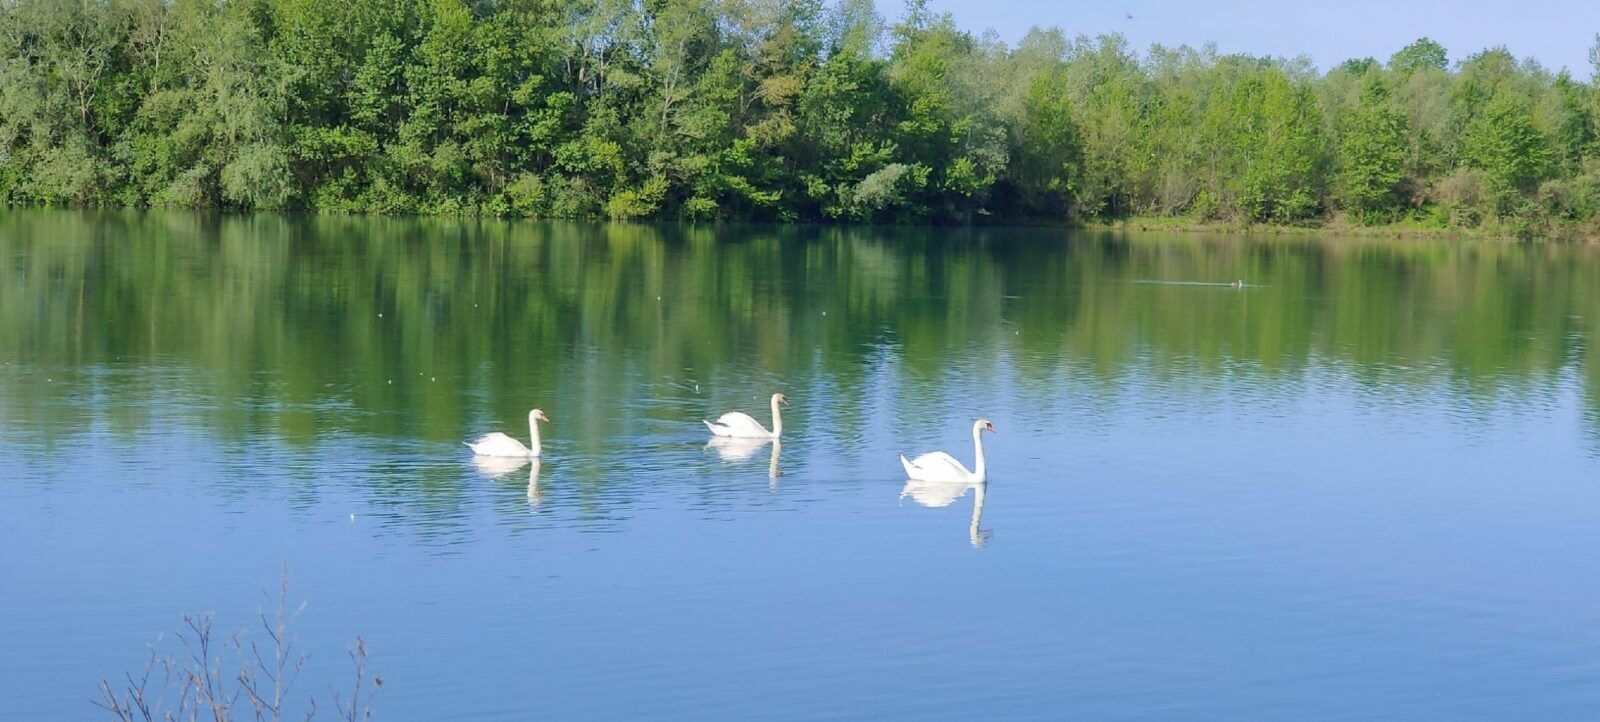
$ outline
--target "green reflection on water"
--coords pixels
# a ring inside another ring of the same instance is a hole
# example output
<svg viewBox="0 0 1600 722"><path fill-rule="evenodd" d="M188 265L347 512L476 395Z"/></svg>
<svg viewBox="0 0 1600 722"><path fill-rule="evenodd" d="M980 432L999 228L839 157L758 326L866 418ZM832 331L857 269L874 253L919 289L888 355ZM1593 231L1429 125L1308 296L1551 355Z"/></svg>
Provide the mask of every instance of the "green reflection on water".
<svg viewBox="0 0 1600 722"><path fill-rule="evenodd" d="M1360 387L1401 400L1409 387L1441 385L1487 407L1510 393L1551 387L1569 370L1581 380L1591 427L1600 419L1594 319L1600 312L1600 248L1589 246L1068 233L1051 231L601 225L380 218L22 210L0 214L0 425L14 433L51 428L50 442L97 423L119 438L134 439L150 423L151 407L179 397L183 415L225 441L264 431L295 445L332 432L445 441L523 416L531 402L572 423L560 431L597 449L626 423L683 419L681 404L695 388L749 387L752 394L804 382L838 399L837 423L865 423L874 367L888 356L898 360L902 391L933 399L949 374L981 381L1001 373L1040 393L1060 392L1069 380L1110 395L1137 374L1205 389L1209 380L1237 372L1294 382L1316 364L1334 364Z"/></svg>

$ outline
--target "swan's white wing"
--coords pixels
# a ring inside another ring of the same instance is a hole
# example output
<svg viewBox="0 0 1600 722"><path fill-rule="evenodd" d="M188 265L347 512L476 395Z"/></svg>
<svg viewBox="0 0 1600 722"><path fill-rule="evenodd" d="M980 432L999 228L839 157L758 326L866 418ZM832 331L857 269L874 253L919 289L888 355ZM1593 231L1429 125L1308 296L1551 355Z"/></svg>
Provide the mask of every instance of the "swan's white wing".
<svg viewBox="0 0 1600 722"><path fill-rule="evenodd" d="M475 454L485 456L517 456L526 457L531 456L530 451L519 441L503 433L493 432L466 443Z"/></svg>
<svg viewBox="0 0 1600 722"><path fill-rule="evenodd" d="M908 461L902 456L902 462L909 477L915 480L938 481L965 481L972 475L960 462L945 452L929 452Z"/></svg>
<svg viewBox="0 0 1600 722"><path fill-rule="evenodd" d="M521 447L522 443L502 432L492 432L479 437L467 445L476 447L476 446L489 444L496 445L505 445L514 444Z"/></svg>
<svg viewBox="0 0 1600 722"><path fill-rule="evenodd" d="M714 435L731 437L752 438L771 437L771 433L752 417L742 412L729 412L724 414L715 422L706 422L708 427Z"/></svg>

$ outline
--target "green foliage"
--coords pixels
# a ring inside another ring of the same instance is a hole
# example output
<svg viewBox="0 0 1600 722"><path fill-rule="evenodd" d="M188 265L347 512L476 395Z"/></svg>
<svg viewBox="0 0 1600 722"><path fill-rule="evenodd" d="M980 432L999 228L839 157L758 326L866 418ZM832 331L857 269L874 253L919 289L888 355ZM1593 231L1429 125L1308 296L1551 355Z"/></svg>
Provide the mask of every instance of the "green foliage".
<svg viewBox="0 0 1600 722"><path fill-rule="evenodd" d="M1389 92L1382 80L1374 78L1364 88L1360 106L1350 114L1343 135L1344 139L1340 146L1340 178L1345 206L1360 219L1368 222L1392 220L1403 204L1401 195L1408 149L1407 140L1410 133L1408 119L1388 105Z"/></svg>
<svg viewBox="0 0 1600 722"><path fill-rule="evenodd" d="M1395 53L1390 59L1389 68L1394 71L1402 73L1412 73L1429 69L1444 71L1447 67L1447 52L1445 48L1427 37L1423 37Z"/></svg>
<svg viewBox="0 0 1600 722"><path fill-rule="evenodd" d="M1039 73L1029 85L1023 100L1021 118L1017 125L1018 152L1014 155L1011 176L1024 205L1056 217L1065 218L1072 201L1077 196L1074 184L1081 158L1081 142L1065 87L1066 77L1059 69Z"/></svg>
<svg viewBox="0 0 1600 722"><path fill-rule="evenodd" d="M1318 143L1314 106L1308 89L1294 86L1281 72L1268 69L1236 86L1232 107L1236 114L1232 143L1240 173L1237 177L1238 204L1249 220L1288 222L1302 219L1312 214L1317 204L1317 184Z"/></svg>
<svg viewBox="0 0 1600 722"><path fill-rule="evenodd" d="M1338 210L1367 223L1419 215L1461 224L1543 217L1579 221L1596 215L1592 178L1600 145L1596 87L1492 49L1469 56L1451 71L1445 48L1423 37L1384 62L1354 58L1320 75L1305 62L1218 55L1213 49L1154 47L1140 55L1119 35L1069 38L1057 30L1035 30L1014 47L961 30L953 18L913 1L898 22L886 24L869 0L183 0L17 0L0 4L0 202L53 204L302 209L381 213L913 223L1069 222L1143 215L1190 215L1236 222L1302 223Z"/></svg>
<svg viewBox="0 0 1600 722"><path fill-rule="evenodd" d="M1489 103L1482 114L1470 121L1463 135L1461 155L1466 166L1482 171L1484 181L1497 214L1505 215L1515 209L1526 196L1534 190L1550 168L1553 155L1546 138L1534 124L1528 108L1512 97L1501 95Z"/></svg>
<svg viewBox="0 0 1600 722"><path fill-rule="evenodd" d="M658 212L661 202L669 187L667 179L657 177L648 180L637 188L624 189L612 195L606 205L607 214L610 218L621 220L643 218L653 215Z"/></svg>

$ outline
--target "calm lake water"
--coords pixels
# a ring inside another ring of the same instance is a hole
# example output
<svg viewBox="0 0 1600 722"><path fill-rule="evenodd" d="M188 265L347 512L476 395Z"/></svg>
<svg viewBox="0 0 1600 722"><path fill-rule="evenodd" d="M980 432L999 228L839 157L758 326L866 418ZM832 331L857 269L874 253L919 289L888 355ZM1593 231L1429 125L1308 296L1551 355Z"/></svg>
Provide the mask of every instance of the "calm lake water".
<svg viewBox="0 0 1600 722"><path fill-rule="evenodd" d="M220 628L246 628L286 563L294 596L309 602L295 629L311 659L297 690L321 695L350 675L345 646L361 634L384 681L378 719L679 718L1586 719L1600 698L1600 247L1579 246L990 231L673 227L5 210L0 222L0 718L93 719L97 680L141 668L148 646L189 612L215 611ZM993 420L987 489L907 487L896 455L942 448L969 462L974 417ZM790 397L782 447L708 448L700 419L740 408L766 422L768 394ZM506 469L476 465L460 441L496 429L522 437L533 406L548 412L543 463Z"/></svg>

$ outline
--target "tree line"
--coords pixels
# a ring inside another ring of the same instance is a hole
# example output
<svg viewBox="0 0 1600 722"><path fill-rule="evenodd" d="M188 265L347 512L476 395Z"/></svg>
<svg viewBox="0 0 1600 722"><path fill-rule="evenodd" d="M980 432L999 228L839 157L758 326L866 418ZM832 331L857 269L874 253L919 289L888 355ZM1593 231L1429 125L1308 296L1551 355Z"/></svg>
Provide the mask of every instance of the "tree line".
<svg viewBox="0 0 1600 722"><path fill-rule="evenodd" d="M1496 226L1526 232L1585 226L1600 217L1600 88L1496 47L1451 63L1446 49L1424 37L1383 61L1357 58L1322 72L1307 61L1220 54L1213 48L1163 47L1136 53L1121 36L1070 37L1059 29L1035 29L1013 46L966 30L914 0L892 24L876 14L871 0L323 0L2 0L0 4L0 201L16 204L137 206L585 218L926 223L1086 222L1149 214L1236 223L1402 222L1441 227Z"/></svg>

